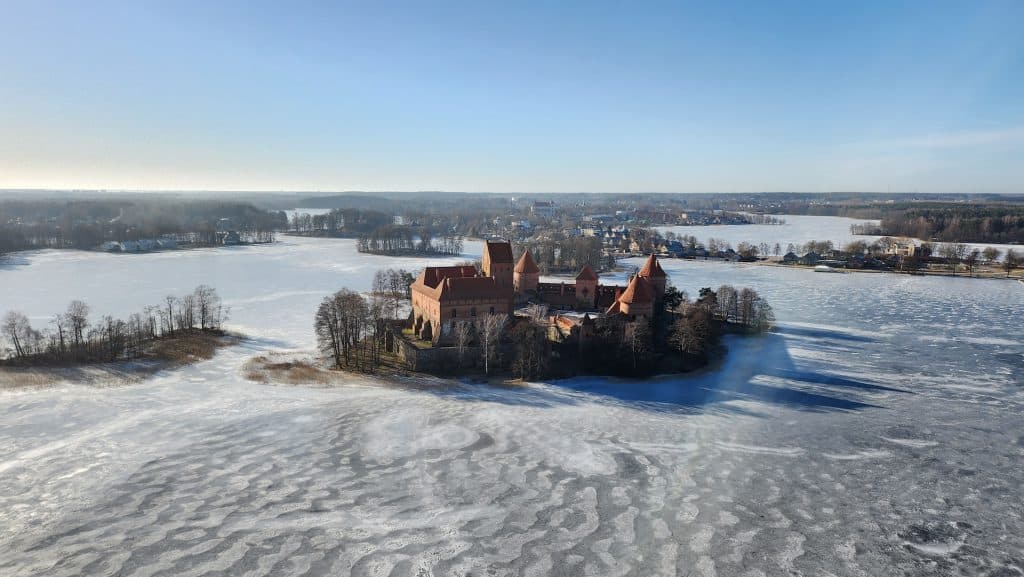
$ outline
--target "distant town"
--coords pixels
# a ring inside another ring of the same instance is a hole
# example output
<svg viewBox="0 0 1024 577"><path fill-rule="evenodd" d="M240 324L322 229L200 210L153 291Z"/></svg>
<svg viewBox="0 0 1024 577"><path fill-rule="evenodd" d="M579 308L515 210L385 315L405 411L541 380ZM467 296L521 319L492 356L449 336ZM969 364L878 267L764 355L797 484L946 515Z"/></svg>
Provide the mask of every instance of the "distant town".
<svg viewBox="0 0 1024 577"><path fill-rule="evenodd" d="M466 239L506 239L530 252L542 274L573 274L583 262L598 272L614 270L618 258L656 254L664 258L711 259L857 270L995 276L1009 277L1021 265L1022 251L1013 247L1024 241L1024 197L984 195L766 194L695 194L621 195L584 193L569 195L502 195L475 193L346 194L323 196L239 194L213 200L180 194L122 195L107 193L60 193L28 195L11 190L0 194L0 254L44 248L91 250L127 253L269 243L284 235L355 238L357 251L386 256L460 256ZM785 215L842 216L860 219L851 232L871 239L841 243L825 238L798 244L761 241L754 232L748 242L731 243L714 237L717 226L786 225Z"/></svg>

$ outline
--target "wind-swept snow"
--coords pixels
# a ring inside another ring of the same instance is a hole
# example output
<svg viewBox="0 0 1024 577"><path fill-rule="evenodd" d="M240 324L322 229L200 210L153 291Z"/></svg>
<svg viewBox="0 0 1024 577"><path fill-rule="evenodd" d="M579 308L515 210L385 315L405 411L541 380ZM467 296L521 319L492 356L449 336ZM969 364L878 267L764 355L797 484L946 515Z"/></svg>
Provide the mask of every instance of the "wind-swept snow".
<svg viewBox="0 0 1024 577"><path fill-rule="evenodd" d="M1024 340L1019 323L1023 293L1018 283L867 275L818 275L800 270L675 261L663 263L676 285L690 292L724 283L755 286L777 310L781 330L764 338L732 339L722 367L689 377L663 377L641 382L590 378L504 389L462 385L403 388L368 377L352 377L341 387L266 386L244 380L241 369L251 357L279 350L308 350L312 345L311 316L320 297L343 286L366 288L377 266L419 267L428 261L358 256L350 241L291 239L278 245L234 250L122 255L46 252L29 254L27 265L0 270L6 306L26 311L40 324L72 298L85 298L98 314L122 313L201 283L215 285L232 308L231 324L253 337L210 360L160 374L139 385L109 388L69 385L40 390L0 393L0 576L313 575L1015 575L1024 564L1022 509ZM111 281L133 289L110 291Z"/></svg>

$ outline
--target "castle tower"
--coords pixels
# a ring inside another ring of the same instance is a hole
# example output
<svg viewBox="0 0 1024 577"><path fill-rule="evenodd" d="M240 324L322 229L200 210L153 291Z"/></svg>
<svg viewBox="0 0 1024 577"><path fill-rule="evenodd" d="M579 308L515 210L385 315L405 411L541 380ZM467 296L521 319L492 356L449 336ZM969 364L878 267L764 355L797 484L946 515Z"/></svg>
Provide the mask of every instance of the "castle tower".
<svg viewBox="0 0 1024 577"><path fill-rule="evenodd" d="M594 307L596 301L597 289L599 279L598 276L589 265L585 265L577 276L575 282L575 290L577 303L588 308Z"/></svg>
<svg viewBox="0 0 1024 577"><path fill-rule="evenodd" d="M540 276L540 270L528 249L523 254L514 268L513 281L515 292L520 294L527 291L535 291L538 287Z"/></svg>
<svg viewBox="0 0 1024 577"><path fill-rule="evenodd" d="M656 302L660 302L663 299L667 284L667 276L658 262L656 256L651 254L637 275L646 280L650 288L653 293L653 297Z"/></svg>
<svg viewBox="0 0 1024 577"><path fill-rule="evenodd" d="M484 275L495 279L497 286L501 289L513 290L513 255L511 245L508 241L486 241L482 257L482 267Z"/></svg>
<svg viewBox="0 0 1024 577"><path fill-rule="evenodd" d="M627 315L632 315L649 319L653 318L654 302L653 288L646 278L637 275L631 279L626 289L607 312L618 312Z"/></svg>

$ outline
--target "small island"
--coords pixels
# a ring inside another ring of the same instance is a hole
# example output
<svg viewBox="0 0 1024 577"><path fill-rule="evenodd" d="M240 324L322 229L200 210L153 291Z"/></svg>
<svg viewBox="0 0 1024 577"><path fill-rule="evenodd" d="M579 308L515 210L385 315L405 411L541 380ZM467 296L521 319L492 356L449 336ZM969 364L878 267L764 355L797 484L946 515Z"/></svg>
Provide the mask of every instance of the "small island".
<svg viewBox="0 0 1024 577"><path fill-rule="evenodd" d="M89 320L90 308L84 301L73 300L63 313L54 314L47 329L36 329L25 314L11 310L3 317L0 331L11 346L7 351L0 351L0 388L49 385L63 381L80 382L134 382L161 370L212 358L218 349L235 343L239 338L222 330L226 311L215 289L201 284L190 294L179 296L168 295L161 303L146 307L126 320L105 316L94 322Z"/></svg>
<svg viewBox="0 0 1024 577"><path fill-rule="evenodd" d="M704 366L724 352L718 341L724 333L753 334L769 330L775 320L770 305L751 288L702 288L694 301L673 285L653 254L624 286L603 284L591 265L585 263L572 282L541 282L540 269L529 249L516 256L509 241L486 241L480 265L469 264L424 268L406 290L388 278L406 278L404 271L380 271L369 296L344 289L324 299L317 312L314 323L320 350L334 368L372 372L384 367L393 370L440 376L539 378L560 378L581 375L643 376L690 371Z"/></svg>

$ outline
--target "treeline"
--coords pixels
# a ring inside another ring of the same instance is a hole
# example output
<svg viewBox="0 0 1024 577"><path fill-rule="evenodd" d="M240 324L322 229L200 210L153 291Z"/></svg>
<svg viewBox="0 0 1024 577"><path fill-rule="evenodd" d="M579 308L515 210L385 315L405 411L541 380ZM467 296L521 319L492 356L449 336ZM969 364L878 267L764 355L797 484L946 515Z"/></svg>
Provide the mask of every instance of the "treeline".
<svg viewBox="0 0 1024 577"><path fill-rule="evenodd" d="M255 241L272 240L273 231L286 226L285 214L261 210L248 203L221 201L193 200L182 201L164 197L152 198L139 196L128 198L58 200L54 199L31 200L19 199L0 200L0 252L46 248L92 249L107 241L124 242L173 236L197 243L216 244L218 232L228 227Z"/></svg>
<svg viewBox="0 0 1024 577"><path fill-rule="evenodd" d="M542 273L546 274L555 272L578 271L585 265L591 266L595 271L610 270L614 268L616 264L615 258L605 255L603 241L596 237L570 237L566 238L547 238L529 241L515 245L516 254L514 256L517 261L524 251L529 250Z"/></svg>
<svg viewBox="0 0 1024 577"><path fill-rule="evenodd" d="M616 315L599 318L595 325L595 339L581 356L584 372L630 376L644 376L660 370L688 369L704 365L717 348L721 336L727 332L762 333L771 329L775 321L774 313L767 301L751 288L736 288L730 285L724 285L715 290L702 288L697 299L691 302L685 293L670 289L666 296L664 310L658 313L654 323L631 323Z"/></svg>
<svg viewBox="0 0 1024 577"><path fill-rule="evenodd" d="M751 224L781 225L787 224L786 223L785 219L779 217L763 214L747 214L744 215Z"/></svg>
<svg viewBox="0 0 1024 577"><path fill-rule="evenodd" d="M319 306L314 317L314 329L320 351L331 359L336 368L346 368L369 372L374 370L380 365L387 323L400 318L410 297L409 286L415 279L414 274L403 269L378 270L375 274L369 296L347 289L343 289L325 298Z"/></svg>
<svg viewBox="0 0 1024 577"><path fill-rule="evenodd" d="M1005 254L995 247L987 247L983 249L973 248L961 243L922 243L920 250L920 259L931 259L940 258L948 265L954 275L956 275L958 266L963 266L972 277L978 267L983 264L1002 268L1008 278L1013 270L1020 266L1024 257L1012 248L1007 250Z"/></svg>
<svg viewBox="0 0 1024 577"><path fill-rule="evenodd" d="M406 226L386 225L377 228L368 234L360 235L357 241L357 248L358 252L386 255L441 255L456 256L462 254L464 241L462 236L453 234L435 235L426 228L415 230Z"/></svg>
<svg viewBox="0 0 1024 577"><path fill-rule="evenodd" d="M933 203L928 205L886 210L879 225L855 225L850 229L856 234L902 236L935 241L1009 244L1024 242L1024 207L1012 205L977 205L941 203Z"/></svg>
<svg viewBox="0 0 1024 577"><path fill-rule="evenodd" d="M393 224L394 218L391 213L357 208L335 208L326 213L320 214L313 214L297 212L287 222L287 230L297 233L330 236L346 236L350 237L369 233L383 226Z"/></svg>
<svg viewBox="0 0 1024 577"><path fill-rule="evenodd" d="M187 345L190 340L211 333L219 333L227 313L215 289L201 284L190 294L179 297L168 295L162 303L149 306L123 320L107 315L94 322L89 319L90 307L81 300L72 301L64 312L53 315L47 328L36 329L22 312L7 311L0 326L0 332L7 342L6 359L0 358L3 362L25 366L82 364L132 359L142 356L150 344L162 339L174 338Z"/></svg>

